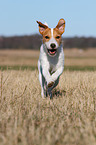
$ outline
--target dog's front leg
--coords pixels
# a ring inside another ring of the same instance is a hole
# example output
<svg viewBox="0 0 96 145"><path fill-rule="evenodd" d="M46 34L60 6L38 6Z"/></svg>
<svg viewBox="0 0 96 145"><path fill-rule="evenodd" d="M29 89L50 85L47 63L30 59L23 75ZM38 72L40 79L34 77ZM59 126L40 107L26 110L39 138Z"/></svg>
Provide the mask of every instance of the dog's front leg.
<svg viewBox="0 0 96 145"><path fill-rule="evenodd" d="M62 74L64 67L63 66L59 68L58 68L56 72L51 75L53 76L51 76L54 83L57 79L58 79L61 74Z"/></svg>
<svg viewBox="0 0 96 145"><path fill-rule="evenodd" d="M44 76L47 83L47 87L51 87L54 83L52 79L52 75L50 75L49 70L48 68L43 68L43 76Z"/></svg>
<svg viewBox="0 0 96 145"><path fill-rule="evenodd" d="M46 81L46 86L48 93L50 97L51 99L52 97L52 88L54 84L54 81L52 79L52 75L50 75L49 68L48 67L44 67L43 65L43 72L42 70L43 74L43 75Z"/></svg>
<svg viewBox="0 0 96 145"><path fill-rule="evenodd" d="M57 80L62 73L64 68L63 66L59 68L58 69L55 73L54 72L51 76L48 68L47 69L43 69L43 74L47 83L48 93L50 97L51 100L52 96L52 90L54 86L55 81Z"/></svg>
<svg viewBox="0 0 96 145"><path fill-rule="evenodd" d="M56 72L51 75L50 74L49 69L43 69L43 74L47 83L47 85L50 89L54 84L55 82L59 77L62 73L64 68L63 66L61 67L59 67L56 71Z"/></svg>

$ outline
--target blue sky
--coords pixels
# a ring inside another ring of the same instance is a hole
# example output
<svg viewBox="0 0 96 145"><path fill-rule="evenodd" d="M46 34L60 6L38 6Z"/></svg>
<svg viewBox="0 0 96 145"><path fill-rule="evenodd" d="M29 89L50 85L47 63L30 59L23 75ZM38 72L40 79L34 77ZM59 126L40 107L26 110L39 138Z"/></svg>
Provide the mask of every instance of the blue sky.
<svg viewBox="0 0 96 145"><path fill-rule="evenodd" d="M53 27L54 28L57 24L60 18L64 18L66 22L66 25L65 32L63 35L64 37L81 36L85 36L87 37L92 36L96 37L96 0L0 0L0 37L1 35L5 36L24 35L30 35L36 33L38 33L38 26L36 22L36 20L40 21L44 23L45 21L48 23L49 27Z"/></svg>

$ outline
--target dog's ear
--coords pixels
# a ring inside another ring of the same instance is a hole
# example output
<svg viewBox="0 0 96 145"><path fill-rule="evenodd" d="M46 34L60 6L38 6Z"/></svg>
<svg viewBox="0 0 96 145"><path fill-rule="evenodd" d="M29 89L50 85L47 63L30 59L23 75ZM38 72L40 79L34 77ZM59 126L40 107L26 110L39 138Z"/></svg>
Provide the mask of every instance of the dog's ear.
<svg viewBox="0 0 96 145"><path fill-rule="evenodd" d="M49 27L47 25L40 23L42 22L37 21L37 22L39 25L39 31L42 36L43 34L43 32Z"/></svg>
<svg viewBox="0 0 96 145"><path fill-rule="evenodd" d="M60 19L56 27L59 31L61 35L64 33L65 29L65 21L62 17L62 19Z"/></svg>

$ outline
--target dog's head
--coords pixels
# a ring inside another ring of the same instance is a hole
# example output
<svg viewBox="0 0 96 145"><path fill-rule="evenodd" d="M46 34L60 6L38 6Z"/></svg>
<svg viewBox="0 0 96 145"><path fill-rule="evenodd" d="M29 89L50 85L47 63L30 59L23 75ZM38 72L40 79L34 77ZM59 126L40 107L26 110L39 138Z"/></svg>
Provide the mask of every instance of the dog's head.
<svg viewBox="0 0 96 145"><path fill-rule="evenodd" d="M61 42L61 37L64 32L65 28L65 20L64 19L60 19L56 27L54 28L49 28L47 24L44 24L38 21L37 22L39 25L39 31L40 33L43 37L43 43L46 47L47 51L50 56L52 56L56 55L58 47L60 46Z"/></svg>

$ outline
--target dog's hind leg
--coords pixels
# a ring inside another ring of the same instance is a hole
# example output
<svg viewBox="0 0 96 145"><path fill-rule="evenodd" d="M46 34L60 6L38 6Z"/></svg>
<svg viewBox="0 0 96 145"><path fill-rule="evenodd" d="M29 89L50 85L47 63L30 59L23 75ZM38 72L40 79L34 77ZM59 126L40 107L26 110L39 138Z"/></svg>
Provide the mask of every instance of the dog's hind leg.
<svg viewBox="0 0 96 145"><path fill-rule="evenodd" d="M52 99L52 92L50 92L49 95L50 99Z"/></svg>
<svg viewBox="0 0 96 145"><path fill-rule="evenodd" d="M51 100L52 98L52 89L50 88L48 88L48 94L50 98Z"/></svg>
<svg viewBox="0 0 96 145"><path fill-rule="evenodd" d="M54 88L58 85L59 81L59 77L58 77L54 84L52 90Z"/></svg>
<svg viewBox="0 0 96 145"><path fill-rule="evenodd" d="M51 100L53 96L52 95L52 90L58 85L59 81L59 77L58 77L54 84L51 86L51 83L50 86L52 87L48 87L48 93Z"/></svg>
<svg viewBox="0 0 96 145"><path fill-rule="evenodd" d="M52 87L48 87L47 91L50 98L51 100L52 98Z"/></svg>

